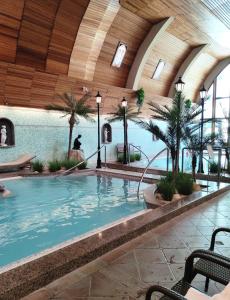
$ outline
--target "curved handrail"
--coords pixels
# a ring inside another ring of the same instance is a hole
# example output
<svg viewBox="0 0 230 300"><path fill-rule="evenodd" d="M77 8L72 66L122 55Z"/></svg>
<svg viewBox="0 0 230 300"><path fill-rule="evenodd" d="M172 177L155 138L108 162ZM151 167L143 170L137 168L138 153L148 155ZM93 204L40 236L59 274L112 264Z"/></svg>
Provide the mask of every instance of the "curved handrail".
<svg viewBox="0 0 230 300"><path fill-rule="evenodd" d="M131 145L139 151L147 158L149 164L149 158L148 157L142 150L131 143L129 145L129 154L130 152L130 145Z"/></svg>
<svg viewBox="0 0 230 300"><path fill-rule="evenodd" d="M104 145L100 147L101 148L96 151L91 155L82 161L78 163L78 164L73 167L71 167L71 168L56 176L56 177L63 176L67 173L70 172L75 169L80 165L84 163L85 162L86 162L92 157L96 154L104 147L107 147Z"/></svg>
<svg viewBox="0 0 230 300"><path fill-rule="evenodd" d="M141 178L138 185L137 196L138 198L139 196L140 184L142 183L144 176L148 168L157 157L161 154L168 149L167 147L165 148L155 155L148 164L145 169L143 173L142 174Z"/></svg>

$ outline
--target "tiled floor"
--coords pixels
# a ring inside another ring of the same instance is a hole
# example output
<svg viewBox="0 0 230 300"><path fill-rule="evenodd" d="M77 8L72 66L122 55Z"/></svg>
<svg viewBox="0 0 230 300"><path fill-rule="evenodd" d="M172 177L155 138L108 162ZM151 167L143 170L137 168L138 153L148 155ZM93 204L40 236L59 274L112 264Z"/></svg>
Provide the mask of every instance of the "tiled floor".
<svg viewBox="0 0 230 300"><path fill-rule="evenodd" d="M114 250L89 264L65 276L43 288L24 298L24 300L74 300L123 300L144 299L146 290L151 285L155 283L170 287L183 276L184 261L191 251L198 248L208 248L212 230L218 226L230 226L230 191L216 198L185 213ZM230 237L223 233L217 238L216 249L217 252L230 256ZM209 290L209 294L214 294L218 292L222 289L221 285L211 282ZM194 285L203 290L204 284L204 278L200 276L195 278Z"/></svg>

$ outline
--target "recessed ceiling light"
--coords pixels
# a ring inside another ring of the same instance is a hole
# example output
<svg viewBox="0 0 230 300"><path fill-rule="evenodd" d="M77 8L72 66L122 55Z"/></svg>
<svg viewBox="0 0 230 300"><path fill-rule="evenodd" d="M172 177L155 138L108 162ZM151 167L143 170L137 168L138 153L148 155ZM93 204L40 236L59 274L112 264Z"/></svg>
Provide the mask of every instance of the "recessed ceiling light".
<svg viewBox="0 0 230 300"><path fill-rule="evenodd" d="M121 65L127 50L127 45L123 43L119 42L119 43L116 50L115 54L113 58L112 65L113 67L120 68Z"/></svg>
<svg viewBox="0 0 230 300"><path fill-rule="evenodd" d="M159 79L165 65L165 62L161 59L160 59L152 76L152 79Z"/></svg>

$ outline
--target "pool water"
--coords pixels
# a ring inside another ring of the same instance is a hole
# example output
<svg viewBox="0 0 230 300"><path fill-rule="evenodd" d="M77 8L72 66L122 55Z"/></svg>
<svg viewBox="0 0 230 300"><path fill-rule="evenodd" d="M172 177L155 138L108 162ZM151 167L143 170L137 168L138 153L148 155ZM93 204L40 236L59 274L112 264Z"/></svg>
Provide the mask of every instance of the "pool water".
<svg viewBox="0 0 230 300"><path fill-rule="evenodd" d="M100 176L68 176L57 179L53 178L26 178L15 180L5 181L5 185L12 193L10 197L6 198L0 198L0 266L3 266L51 247L70 239L134 213L143 210L144 206L143 200L138 200L136 194L138 182L123 179ZM143 183L142 187L147 185Z"/></svg>

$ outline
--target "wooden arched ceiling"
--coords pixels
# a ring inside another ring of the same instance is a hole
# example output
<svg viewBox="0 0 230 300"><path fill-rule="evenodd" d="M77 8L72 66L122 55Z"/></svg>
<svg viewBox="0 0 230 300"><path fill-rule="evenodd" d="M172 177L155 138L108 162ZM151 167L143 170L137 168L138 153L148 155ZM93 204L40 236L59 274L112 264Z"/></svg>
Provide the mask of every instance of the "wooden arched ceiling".
<svg viewBox="0 0 230 300"><path fill-rule="evenodd" d="M200 0L189 1L185 0L90 0L20 0L14 1L0 0L0 62L13 63L33 68L36 72L36 77L33 83L35 90L34 98L39 94L39 86L47 84L45 77L39 75L39 71L48 73L47 80L51 80L52 85L53 74L63 74L119 87L125 87L130 70L138 49L153 25L168 17L173 16L174 20L166 30L162 38L157 42L146 63L139 84L145 88L148 95L156 94L167 97L169 88L182 63L193 49L203 44L209 45L186 75L188 80L192 81L192 77L196 72L196 79L189 83L190 89L186 92L194 98L195 92L209 71L221 60L230 55L229 32L225 25L202 4ZM127 51L122 66L118 69L110 66L119 40L127 45ZM163 59L167 63L159 81L153 81L151 77L159 59ZM12 67L7 70L9 83L6 89L9 93L15 79L18 75L18 71ZM26 82L27 73L22 75L26 94L28 86Z"/></svg>

